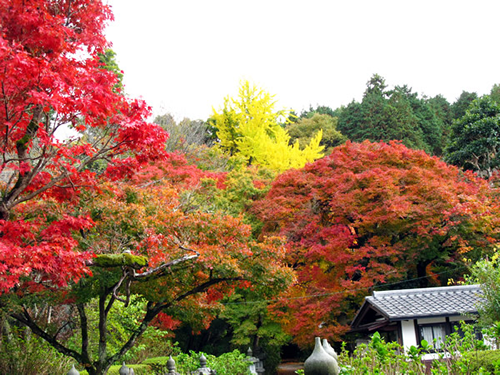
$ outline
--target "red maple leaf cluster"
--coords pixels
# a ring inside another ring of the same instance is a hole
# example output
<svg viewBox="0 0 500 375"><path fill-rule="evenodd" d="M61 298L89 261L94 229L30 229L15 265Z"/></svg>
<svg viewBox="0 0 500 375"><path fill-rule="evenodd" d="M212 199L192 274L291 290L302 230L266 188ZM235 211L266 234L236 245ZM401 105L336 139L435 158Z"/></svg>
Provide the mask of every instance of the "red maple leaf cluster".
<svg viewBox="0 0 500 375"><path fill-rule="evenodd" d="M15 0L0 0L0 147L1 151L0 172L3 178L0 184L0 258L0 291L10 288L35 270L59 285L88 271L83 264L89 255L74 251L76 244L71 238L71 232L87 228L90 222L85 216L68 217L43 224L43 220L29 220L21 215L27 202L43 199L77 203L82 190L97 187L98 178L94 167L101 159L115 181L153 160L167 159L164 144L168 136L159 126L146 122L151 110L144 102L126 98L117 87L118 77L114 72L105 69L99 58L108 46L103 33L106 22L112 19L111 9L100 1L88 0L27 1ZM72 129L73 137L64 139L61 133Z"/></svg>

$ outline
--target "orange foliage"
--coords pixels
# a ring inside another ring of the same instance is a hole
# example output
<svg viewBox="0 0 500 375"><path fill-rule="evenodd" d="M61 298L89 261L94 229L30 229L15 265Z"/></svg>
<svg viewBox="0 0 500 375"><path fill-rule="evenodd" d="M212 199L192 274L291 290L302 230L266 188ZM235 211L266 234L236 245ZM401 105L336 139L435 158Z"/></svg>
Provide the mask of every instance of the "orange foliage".
<svg viewBox="0 0 500 375"><path fill-rule="evenodd" d="M253 207L265 225L263 233L283 235L288 239L287 261L295 267L298 277L298 284L276 308L287 329L299 344L309 345L315 336L337 338L348 328L347 324L360 304L362 296L369 294L370 289L378 285L416 278L412 285L426 285L429 273L451 269L451 273L441 275L441 282L454 274L463 272L462 254L467 253L472 258L489 252L499 238L499 206L486 182L419 151L409 149L399 143L371 143L367 141L361 144L348 143L335 149L331 155L308 165L304 169L289 171L278 177L267 197Z"/></svg>

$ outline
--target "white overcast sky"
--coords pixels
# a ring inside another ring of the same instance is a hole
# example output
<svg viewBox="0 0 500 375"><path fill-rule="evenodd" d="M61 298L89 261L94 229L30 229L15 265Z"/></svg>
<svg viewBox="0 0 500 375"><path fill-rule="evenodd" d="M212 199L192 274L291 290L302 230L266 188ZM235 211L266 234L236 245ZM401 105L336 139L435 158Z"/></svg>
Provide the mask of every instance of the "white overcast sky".
<svg viewBox="0 0 500 375"><path fill-rule="evenodd" d="M212 114L212 106L219 110L226 95L236 95L240 80L246 79L274 95L280 108L291 108L299 112L312 106L323 105L335 108L361 98L367 81L375 72L383 76L390 87L406 84L415 92L429 96L441 94L451 102L455 101L463 90L487 94L495 83L500 83L500 1L397 0L393 1L375 0L329 0L251 0L106 0L112 7L116 20L107 27L107 37L112 43L120 67L125 73L124 81L127 95L144 98L157 114L169 112L177 118L206 119Z"/></svg>

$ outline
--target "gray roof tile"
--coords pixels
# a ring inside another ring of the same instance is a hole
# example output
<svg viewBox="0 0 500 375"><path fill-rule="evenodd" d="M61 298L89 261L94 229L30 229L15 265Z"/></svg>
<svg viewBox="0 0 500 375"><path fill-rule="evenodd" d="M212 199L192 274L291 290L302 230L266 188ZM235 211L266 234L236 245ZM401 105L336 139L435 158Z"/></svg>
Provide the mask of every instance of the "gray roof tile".
<svg viewBox="0 0 500 375"><path fill-rule="evenodd" d="M372 296L366 297L366 303L369 303L381 313L391 320L409 319L422 317L443 316L458 315L466 313L477 313L477 304L480 300L481 296L481 291L479 285L461 285L456 286L414 289L409 289L392 291L374 292Z"/></svg>

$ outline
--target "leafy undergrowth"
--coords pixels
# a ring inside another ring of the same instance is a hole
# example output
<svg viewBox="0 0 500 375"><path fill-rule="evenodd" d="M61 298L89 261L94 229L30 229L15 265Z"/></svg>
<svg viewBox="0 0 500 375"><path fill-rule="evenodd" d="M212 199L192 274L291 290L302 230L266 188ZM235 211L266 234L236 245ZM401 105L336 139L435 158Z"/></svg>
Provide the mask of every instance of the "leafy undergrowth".
<svg viewBox="0 0 500 375"><path fill-rule="evenodd" d="M489 373L494 374L500 374L500 350L488 350L486 351L481 351L466 353L464 355L464 359L469 360L471 365L471 369L472 373L479 373L480 369L482 368Z"/></svg>
<svg viewBox="0 0 500 375"><path fill-rule="evenodd" d="M141 364L137 364L133 365L127 365L128 368L132 368L134 370L134 374L137 375L150 375L152 372L151 368L149 365ZM107 375L119 375L119 369L120 369L122 365L115 365L111 366L107 373ZM80 371L80 375L88 375L88 371Z"/></svg>
<svg viewBox="0 0 500 375"><path fill-rule="evenodd" d="M240 353L237 349L232 352L226 353L218 357L209 354L201 353L197 353L192 351L188 354L182 353L173 357L176 365L176 370L180 375L188 374L200 368L200 356L203 354L207 360L207 367L213 370L215 370L218 375L246 375L250 374L249 369L249 363L245 354ZM168 371L167 366L168 357L158 357L154 358L149 358L142 363L145 365L149 365L153 374L163 374Z"/></svg>
<svg viewBox="0 0 500 375"><path fill-rule="evenodd" d="M462 338L457 331L449 335L437 354L439 358L429 363L424 362L424 354L434 352L435 343L429 343L423 339L419 347L412 346L405 352L399 344L394 342L386 343L377 331L369 343L360 345L351 353L347 353L344 346L339 357L340 375L378 374L391 375L401 374L412 375L422 374L445 375L500 374L500 350L489 350L483 340L476 339L473 325L461 323Z"/></svg>

